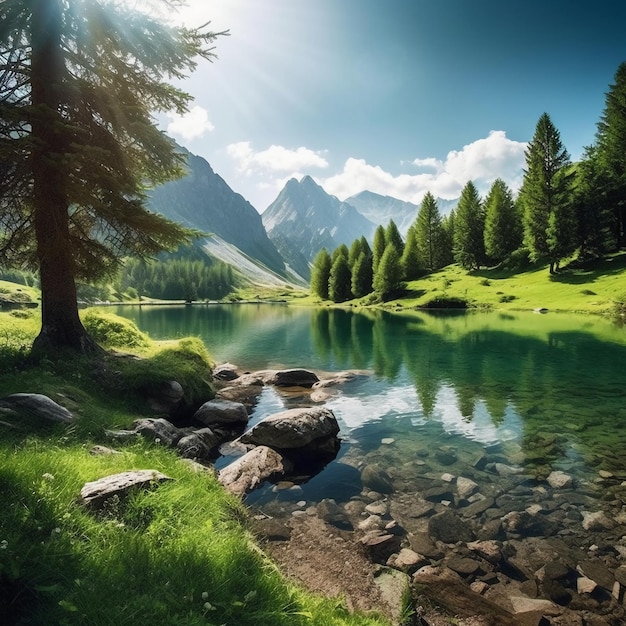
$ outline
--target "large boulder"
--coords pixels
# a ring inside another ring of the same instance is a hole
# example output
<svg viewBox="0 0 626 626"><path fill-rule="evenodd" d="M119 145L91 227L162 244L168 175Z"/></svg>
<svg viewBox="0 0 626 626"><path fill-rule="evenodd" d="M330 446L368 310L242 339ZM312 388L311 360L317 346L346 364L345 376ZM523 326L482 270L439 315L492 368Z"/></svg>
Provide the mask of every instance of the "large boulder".
<svg viewBox="0 0 626 626"><path fill-rule="evenodd" d="M144 470L130 471L107 476L95 481L89 482L84 485L80 493L83 504L91 508L97 509L101 508L108 499L114 496L122 497L132 490L142 488L151 488L162 482L173 480L157 470L148 469Z"/></svg>
<svg viewBox="0 0 626 626"><path fill-rule="evenodd" d="M314 373L308 370L295 368L284 370L264 370L255 374L261 377L267 384L271 384L280 387L311 387L319 381L319 377Z"/></svg>
<svg viewBox="0 0 626 626"><path fill-rule="evenodd" d="M283 474L290 469L290 463L274 450L265 446L259 446L233 462L218 472L218 480L229 492L241 496L249 492L271 477Z"/></svg>
<svg viewBox="0 0 626 626"><path fill-rule="evenodd" d="M72 423L75 419L72 413L64 407L60 405L47 396L35 393L16 393L0 399L0 412L16 415L24 414L47 421L65 423Z"/></svg>
<svg viewBox="0 0 626 626"><path fill-rule="evenodd" d="M144 418L135 421L133 424L134 432L150 440L155 441L169 447L174 447L185 434L183 431L164 418Z"/></svg>
<svg viewBox="0 0 626 626"><path fill-rule="evenodd" d="M193 416L194 420L210 427L217 425L221 425L234 426L248 423L249 417L246 409L243 403L221 398L216 398L203 404Z"/></svg>
<svg viewBox="0 0 626 626"><path fill-rule="evenodd" d="M207 427L196 430L186 435L179 440L176 445L178 454L184 458L202 461L208 461L212 459L214 455L214 450L219 446L222 441L220 434Z"/></svg>
<svg viewBox="0 0 626 626"><path fill-rule="evenodd" d="M287 410L267 417L254 426L240 437L240 441L245 444L263 445L282 450L304 448L317 441L325 441L331 438L335 438L340 430L335 416L331 410L323 407L311 407Z"/></svg>

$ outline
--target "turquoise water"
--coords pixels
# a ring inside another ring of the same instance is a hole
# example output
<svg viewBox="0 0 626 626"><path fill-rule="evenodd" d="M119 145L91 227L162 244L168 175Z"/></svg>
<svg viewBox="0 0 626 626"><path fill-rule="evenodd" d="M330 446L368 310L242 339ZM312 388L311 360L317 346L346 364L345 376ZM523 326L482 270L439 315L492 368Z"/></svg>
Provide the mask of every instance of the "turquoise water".
<svg viewBox="0 0 626 626"><path fill-rule="evenodd" d="M626 481L626 330L605 319L564 314L500 313L425 314L302 308L262 304L171 307L118 307L116 312L131 319L156 339L193 335L202 337L216 362L230 361L247 370L300 367L323 371L358 370L360 374L353 381L331 390L333 394L326 402L340 422L343 442L338 459L300 489L299 496L311 501L324 496L346 501L354 487L353 469L372 462L393 469L395 489L409 491L414 477L435 476L450 470L457 475L470 475L482 454L540 481L554 470L564 470L580 481L594 481L602 469ZM266 388L252 418L258 419L301 401ZM272 497L270 486L253 497L259 499Z"/></svg>

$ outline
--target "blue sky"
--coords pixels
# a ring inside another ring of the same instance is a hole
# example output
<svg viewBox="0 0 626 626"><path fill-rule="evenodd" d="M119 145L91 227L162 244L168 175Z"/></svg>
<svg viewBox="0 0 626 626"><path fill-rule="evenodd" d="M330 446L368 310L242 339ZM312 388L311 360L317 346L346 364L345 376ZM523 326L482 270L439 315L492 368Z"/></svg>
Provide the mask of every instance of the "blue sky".
<svg viewBox="0 0 626 626"><path fill-rule="evenodd" d="M176 18L196 26L210 20L213 30L229 29L231 34L216 41L217 60L213 64L203 62L182 86L195 97L190 115L161 117L161 125L189 150L206 158L217 173L261 212L269 205L289 178L310 175L328 191L342 199L365 189L419 203L427 190L442 198L454 198L471 178L483 194L498 176L516 190L521 182L525 144L531 139L539 116L547 111L574 161L592 143L607 91L619 64L626 60L626 2L619 0L578 1L545 0L191 0Z"/></svg>

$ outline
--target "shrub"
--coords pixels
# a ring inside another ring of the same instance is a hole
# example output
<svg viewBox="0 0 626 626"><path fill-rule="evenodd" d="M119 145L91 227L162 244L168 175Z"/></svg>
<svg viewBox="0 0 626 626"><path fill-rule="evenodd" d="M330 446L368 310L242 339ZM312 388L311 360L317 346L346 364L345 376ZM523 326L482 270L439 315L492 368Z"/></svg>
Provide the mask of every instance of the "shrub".
<svg viewBox="0 0 626 626"><path fill-rule="evenodd" d="M504 303L510 302L516 299L516 296L514 295L501 295L499 299L499 302Z"/></svg>
<svg viewBox="0 0 626 626"><path fill-rule="evenodd" d="M96 309L89 309L83 316L83 323L87 331L93 338L98 343L108 348L146 348L149 344L149 339L147 335L140 331L132 321L122 318L113 314Z"/></svg>

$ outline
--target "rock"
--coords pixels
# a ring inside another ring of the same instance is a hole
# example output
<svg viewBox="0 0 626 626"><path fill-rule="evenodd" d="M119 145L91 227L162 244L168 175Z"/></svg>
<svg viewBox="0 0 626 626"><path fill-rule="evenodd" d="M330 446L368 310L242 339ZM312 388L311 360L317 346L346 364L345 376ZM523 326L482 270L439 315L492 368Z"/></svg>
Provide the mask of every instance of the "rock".
<svg viewBox="0 0 626 626"><path fill-rule="evenodd" d="M405 623L405 619L407 611L406 600L411 596L410 582L410 578L404 573L400 571L386 567L380 567L374 573L374 582L378 588L383 602L388 608L389 615L393 624L398 624Z"/></svg>
<svg viewBox="0 0 626 626"><path fill-rule="evenodd" d="M565 606L571 602L572 598L572 593L556 580L547 579L542 583L543 594L558 605Z"/></svg>
<svg viewBox="0 0 626 626"><path fill-rule="evenodd" d="M388 514L389 508L387 503L382 501L378 501L366 505L365 510L366 511L371 514L374 515L384 516Z"/></svg>
<svg viewBox="0 0 626 626"><path fill-rule="evenodd" d="M114 496L123 497L131 490L136 489L153 487L160 482L173 480L157 470L147 469L149 470L141 470L131 471L110 475L94 481L86 483L82 488L80 493L83 504L91 508L96 509L102 508L103 504L110 498Z"/></svg>
<svg viewBox="0 0 626 626"><path fill-rule="evenodd" d="M579 563L576 569L581 575L590 579L596 583L599 586L611 593L615 582L615 578L608 568L602 563L594 561L584 561Z"/></svg>
<svg viewBox="0 0 626 626"><path fill-rule="evenodd" d="M467 506L460 509L460 513L465 517L471 518L476 517L491 507L495 506L495 501L493 497L485 497L485 498L472 503Z"/></svg>
<svg viewBox="0 0 626 626"><path fill-rule="evenodd" d="M482 581L475 581L470 584L470 588L473 592L483 596L487 592L489 588L488 584Z"/></svg>
<svg viewBox="0 0 626 626"><path fill-rule="evenodd" d="M147 401L151 409L157 412L171 415L180 403L184 396L184 391L182 385L178 382L174 380L161 383L159 387Z"/></svg>
<svg viewBox="0 0 626 626"><path fill-rule="evenodd" d="M443 484L445 485L436 486L426 490L423 494L424 499L428 501L438 503L444 501L452 501L454 497L452 490L451 485L447 484Z"/></svg>
<svg viewBox="0 0 626 626"><path fill-rule="evenodd" d="M423 556L408 548L402 548L398 554L393 554L388 560L388 564L389 566L410 574L422 566L429 564L428 560Z"/></svg>
<svg viewBox="0 0 626 626"><path fill-rule="evenodd" d="M320 380L314 372L303 369L288 369L274 372L274 374L268 378L267 382L279 387L311 387Z"/></svg>
<svg viewBox="0 0 626 626"><path fill-rule="evenodd" d="M115 455L122 454L121 452L105 446L101 445L94 445L89 451L90 454L95 456L102 455Z"/></svg>
<svg viewBox="0 0 626 626"><path fill-rule="evenodd" d="M514 596L509 596L509 600L512 606L513 612L516 615L533 612L544 613L550 615L557 615L561 612L550 600L529 598L524 596Z"/></svg>
<svg viewBox="0 0 626 626"><path fill-rule="evenodd" d="M15 414L27 414L34 417L48 421L63 423L73 423L75 419L74 415L67 409L54 401L46 395L34 393L16 393L0 399L0 408Z"/></svg>
<svg viewBox="0 0 626 626"><path fill-rule="evenodd" d="M480 564L475 560L470 558L457 556L453 556L444 563L448 568L465 577L476 573L480 568Z"/></svg>
<svg viewBox="0 0 626 626"><path fill-rule="evenodd" d="M450 510L447 510L431 517L428 524L428 532L431 538L442 541L445 543L455 543L459 541L468 542L474 540L474 535L467 523L460 518L457 514Z"/></svg>
<svg viewBox="0 0 626 626"><path fill-rule="evenodd" d="M435 451L435 458L439 464L443 466L447 466L455 464L459 460L455 452L447 449L440 450Z"/></svg>
<svg viewBox="0 0 626 626"><path fill-rule="evenodd" d="M553 489L564 489L572 487L573 483L573 478L569 475L562 471L553 471L547 476L547 481Z"/></svg>
<svg viewBox="0 0 626 626"><path fill-rule="evenodd" d="M577 579L577 592L580 594L590 594L594 592L597 587L597 583L590 579L584 576L582 576Z"/></svg>
<svg viewBox="0 0 626 626"><path fill-rule="evenodd" d="M332 499L323 499L318 504L316 508L319 517L331 525L344 530L353 530L353 526L344 510Z"/></svg>
<svg viewBox="0 0 626 626"><path fill-rule="evenodd" d="M281 474L290 469L290 464L277 452L265 446L258 446L218 472L218 481L230 492L241 496L251 491L258 486L265 480L273 476Z"/></svg>
<svg viewBox="0 0 626 626"><path fill-rule="evenodd" d="M368 517L359 522L358 526L359 530L367 532L374 530L382 530L384 526L382 519L377 515L369 515Z"/></svg>
<svg viewBox="0 0 626 626"><path fill-rule="evenodd" d="M225 363L216 366L213 370L213 377L219 380L226 381L231 381L239 378L238 367L230 363Z"/></svg>
<svg viewBox="0 0 626 626"><path fill-rule="evenodd" d="M582 526L585 530L592 531L596 531L609 530L613 528L615 524L603 511L592 512L582 511L583 520L582 522Z"/></svg>
<svg viewBox="0 0 626 626"><path fill-rule="evenodd" d="M494 540L487 540L485 541L481 541L471 542L467 544L467 548L479 555L480 557L493 564L498 563L502 558L502 549L499 543Z"/></svg>
<svg viewBox="0 0 626 626"><path fill-rule="evenodd" d="M377 463L372 465L366 465L363 469L361 475L362 485L377 492L388 494L393 492L393 485L390 476Z"/></svg>
<svg viewBox="0 0 626 626"><path fill-rule="evenodd" d="M458 477L456 482L457 492L460 498L466 499L472 495L478 488L478 484L472 480L464 477Z"/></svg>
<svg viewBox="0 0 626 626"><path fill-rule="evenodd" d="M144 418L133 422L133 428L136 433L150 440L159 442L168 447L174 447L184 435L183 431L164 418Z"/></svg>
<svg viewBox="0 0 626 626"><path fill-rule="evenodd" d="M286 523L279 519L271 518L256 519L252 523L252 528L255 534L270 541L287 541L290 539L292 530Z"/></svg>
<svg viewBox="0 0 626 626"><path fill-rule="evenodd" d="M443 558L444 554L431 540L427 533L418 532L410 535L409 538L409 542L412 549L416 552L430 559L437 561Z"/></svg>
<svg viewBox="0 0 626 626"><path fill-rule="evenodd" d="M559 559L555 559L546 563L541 569L536 572L536 576L539 581L550 580L561 580L567 578L572 571L568 565L564 563Z"/></svg>
<svg viewBox="0 0 626 626"><path fill-rule="evenodd" d="M312 407L308 408L298 408L285 411L269 416L258 423L240 437L239 441L246 444L264 445L279 449L291 449L302 448L318 440L325 440L329 438L335 438L339 431L338 423L332 411L323 407Z"/></svg>
<svg viewBox="0 0 626 626"><path fill-rule="evenodd" d="M502 518L504 527L506 531L517 535L534 536L550 536L558 530L557 525L542 515L531 515L525 511L513 511Z"/></svg>
<svg viewBox="0 0 626 626"><path fill-rule="evenodd" d="M399 550L400 544L400 538L391 534L383 534L377 531L370 531L360 539L360 543L364 548L370 560L375 563L385 564L391 555Z"/></svg>
<svg viewBox="0 0 626 626"><path fill-rule="evenodd" d="M193 417L194 420L207 426L224 425L232 426L235 425L247 424L249 417L246 409L243 403L233 401L222 398L216 398L203 404L196 412Z"/></svg>
<svg viewBox="0 0 626 626"><path fill-rule="evenodd" d="M184 458L206 461L210 460L213 456L213 452L219 445L222 438L208 427L203 429L199 429L181 438L178 442L176 446L179 455Z"/></svg>

